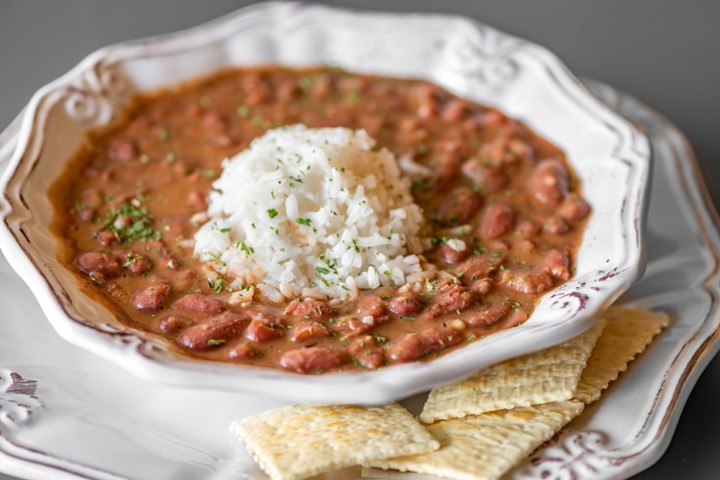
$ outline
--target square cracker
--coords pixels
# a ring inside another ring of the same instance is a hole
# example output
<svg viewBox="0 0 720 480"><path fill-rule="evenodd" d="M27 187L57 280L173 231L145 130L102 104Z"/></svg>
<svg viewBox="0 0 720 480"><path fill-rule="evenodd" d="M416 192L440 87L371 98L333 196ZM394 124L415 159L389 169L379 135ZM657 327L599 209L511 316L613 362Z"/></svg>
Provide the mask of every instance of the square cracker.
<svg viewBox="0 0 720 480"><path fill-rule="evenodd" d="M669 324L667 315L650 311L613 307L604 314L607 324L590 357L578 383L575 396L570 400L527 407L521 407L457 419L445 420L429 425L428 428L441 443L441 448L428 454L402 457L371 462L371 466L435 475L458 480L482 480L499 478L565 426L568 422L581 413L585 405L597 399L605 388L627 369L627 364L646 348L657 334Z"/></svg>
<svg viewBox="0 0 720 480"><path fill-rule="evenodd" d="M593 351L583 372L573 399L589 404L600 398L601 392L623 372L627 369L627 365L638 355L643 352L655 336L661 332L670 323L667 314L647 310L612 307L604 314L607 324Z"/></svg>
<svg viewBox="0 0 720 480"><path fill-rule="evenodd" d="M423 423L431 423L439 420L476 415L497 410L528 406L571 399L593 348L604 327L604 321L601 320L583 334L564 343L535 353L522 356L494 365L457 384L432 389L419 417Z"/></svg>
<svg viewBox="0 0 720 480"><path fill-rule="evenodd" d="M291 406L265 412L259 415L234 422L230 429L246 447L259 465L273 480L295 480L312 476L324 472L361 464L381 458L394 457L424 453L439 448L439 442L403 407L396 403L374 407L346 406Z"/></svg>
<svg viewBox="0 0 720 480"><path fill-rule="evenodd" d="M370 462L370 466L380 468L414 472L458 480L480 480L495 479L500 477L543 443L549 439L566 424L583 410L585 404L575 401L563 401L528 407L521 407L457 419L445 420L427 426L428 430L441 442L441 448L428 454L388 459Z"/></svg>

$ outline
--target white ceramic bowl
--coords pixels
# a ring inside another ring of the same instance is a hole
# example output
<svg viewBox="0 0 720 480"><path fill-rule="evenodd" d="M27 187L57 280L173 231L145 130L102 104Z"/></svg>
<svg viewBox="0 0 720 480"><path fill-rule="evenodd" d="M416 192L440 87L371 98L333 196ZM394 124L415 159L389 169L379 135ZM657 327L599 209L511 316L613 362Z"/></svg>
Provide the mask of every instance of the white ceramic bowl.
<svg viewBox="0 0 720 480"><path fill-rule="evenodd" d="M266 3L247 8L205 25L171 35L115 45L95 52L70 72L38 91L25 110L17 148L2 182L0 246L13 267L29 285L54 328L64 339L112 360L144 378L169 384L255 393L299 402L378 403L398 399L466 376L477 369L520 354L544 348L576 336L595 322L598 315L636 280L643 271L642 242L650 157L647 139L624 120L594 98L554 55L545 49L470 20L454 16L353 12L315 5L292 3ZM82 294L76 276L57 260L58 241L49 231L53 213L46 192L89 129L113 120L135 92L152 90L231 65L279 64L294 66L328 64L359 72L428 79L463 97L498 108L525 123L563 149L583 183L583 193L594 208L579 253L575 278L544 298L528 321L521 327L499 333L430 362L397 365L370 372L305 376L287 372L190 360L178 357L163 338L121 325L107 309Z"/></svg>

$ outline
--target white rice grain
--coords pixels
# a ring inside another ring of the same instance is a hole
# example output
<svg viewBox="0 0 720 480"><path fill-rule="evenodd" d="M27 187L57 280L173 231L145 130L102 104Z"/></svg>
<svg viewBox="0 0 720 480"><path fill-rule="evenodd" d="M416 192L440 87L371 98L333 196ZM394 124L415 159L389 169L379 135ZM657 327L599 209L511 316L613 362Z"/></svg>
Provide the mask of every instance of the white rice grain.
<svg viewBox="0 0 720 480"><path fill-rule="evenodd" d="M424 222L421 209L413 202L408 179L402 176L393 154L386 149L374 150L375 141L364 131L341 128L310 129L300 124L268 131L252 142L248 149L223 162L223 173L213 184L214 191L209 195L208 220L195 234L195 252L215 273L225 276L225 285L235 290L250 286L265 299L276 302L302 297L345 300L356 297L359 289L404 285L407 278L415 278L425 267L419 256L424 243L419 235Z"/></svg>

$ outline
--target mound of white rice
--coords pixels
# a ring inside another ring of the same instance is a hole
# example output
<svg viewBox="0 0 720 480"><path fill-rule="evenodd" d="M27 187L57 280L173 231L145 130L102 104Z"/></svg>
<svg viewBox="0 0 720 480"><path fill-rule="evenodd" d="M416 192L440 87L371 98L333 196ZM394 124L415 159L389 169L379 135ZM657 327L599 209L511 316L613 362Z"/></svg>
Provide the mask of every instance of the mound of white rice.
<svg viewBox="0 0 720 480"><path fill-rule="evenodd" d="M393 154L386 149L374 151L375 142L365 131L340 128L309 129L301 124L269 131L252 142L249 148L224 162L222 175L213 184L214 190L209 196L208 220L195 235L195 252L213 271L222 276L226 287L243 292L244 300L258 292L266 299L277 302L299 297L312 297L324 299L349 299L355 297L360 289L402 285L422 274L420 230L424 223L422 211L412 200L408 180L402 177Z"/></svg>

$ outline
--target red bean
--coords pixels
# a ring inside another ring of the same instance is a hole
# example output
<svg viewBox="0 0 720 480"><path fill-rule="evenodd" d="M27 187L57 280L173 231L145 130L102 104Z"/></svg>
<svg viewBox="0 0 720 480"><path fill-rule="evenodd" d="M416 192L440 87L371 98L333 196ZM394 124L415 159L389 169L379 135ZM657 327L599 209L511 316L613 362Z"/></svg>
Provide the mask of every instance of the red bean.
<svg viewBox="0 0 720 480"><path fill-rule="evenodd" d="M489 278L485 277L486 278L480 278L468 282L470 290L471 290L481 295L485 295L491 290L493 285L493 281Z"/></svg>
<svg viewBox="0 0 720 480"><path fill-rule="evenodd" d="M203 195L196 191L192 191L188 193L188 204L192 206L196 211L205 211L207 208L207 203Z"/></svg>
<svg viewBox="0 0 720 480"><path fill-rule="evenodd" d="M462 337L456 330L449 327L432 327L416 333L407 334L402 340L389 346L388 355L391 360L397 362L405 362L417 360L433 352L439 351L456 344L462 341Z"/></svg>
<svg viewBox="0 0 720 480"><path fill-rule="evenodd" d="M208 111L203 117L202 123L204 127L211 130L218 131L222 131L226 129L227 125L227 121L223 115L219 112L215 111Z"/></svg>
<svg viewBox="0 0 720 480"><path fill-rule="evenodd" d="M220 313L225 310L225 305L221 300L212 298L204 295L192 293L184 296L180 298L174 303L173 307L177 310L189 313L208 315L215 315Z"/></svg>
<svg viewBox="0 0 720 480"><path fill-rule="evenodd" d="M266 84L260 84L248 93L245 99L245 104L249 107L254 107L262 103L269 101L272 97L272 93L270 89Z"/></svg>
<svg viewBox="0 0 720 480"><path fill-rule="evenodd" d="M146 257L134 251L130 250L124 252L120 252L117 254L124 268L135 274L141 275L147 273L152 267L151 261Z"/></svg>
<svg viewBox="0 0 720 480"><path fill-rule="evenodd" d="M561 218L556 216L552 216L546 220L543 227L545 231L551 234L556 235L561 235L568 232L570 229L569 225Z"/></svg>
<svg viewBox="0 0 720 480"><path fill-rule="evenodd" d="M360 296L357 307L357 313L360 318L371 317L374 322L384 319L387 319L386 310L386 302L377 296L369 294Z"/></svg>
<svg viewBox="0 0 720 480"><path fill-rule="evenodd" d="M136 145L132 139L125 137L116 137L111 140L108 146L107 154L110 159L120 161L129 161L134 159L137 155L138 151Z"/></svg>
<svg viewBox="0 0 720 480"><path fill-rule="evenodd" d="M329 370L340 366L348 360L348 354L343 350L333 350L323 347L310 347L291 350L283 353L280 358L280 365L284 368L305 374L308 373L317 373Z"/></svg>
<svg viewBox="0 0 720 480"><path fill-rule="evenodd" d="M277 94L278 99L283 100L291 100L298 97L301 93L301 90L297 84L293 81L290 80L281 82L275 89Z"/></svg>
<svg viewBox="0 0 720 480"><path fill-rule="evenodd" d="M302 301L292 301L286 308L284 312L285 315L316 320L325 320L333 315L333 311L325 302L309 298Z"/></svg>
<svg viewBox="0 0 720 480"><path fill-rule="evenodd" d="M450 122L456 122L462 120L466 116L470 109L470 105L467 101L460 99L452 99L444 106L441 117L444 120Z"/></svg>
<svg viewBox="0 0 720 480"><path fill-rule="evenodd" d="M530 220L522 220L517 223L515 231L517 234L524 238L532 237L538 234L541 230L541 226L534 222Z"/></svg>
<svg viewBox="0 0 720 480"><path fill-rule="evenodd" d="M497 193L507 186L509 181L507 176L501 170L484 165L480 159L476 158L471 158L463 163L461 169L462 173L476 185L480 188L483 193L488 194Z"/></svg>
<svg viewBox="0 0 720 480"><path fill-rule="evenodd" d="M311 321L302 322L292 327L289 332L290 339L294 342L300 342L313 339L325 337L329 336L329 332L325 326L317 322Z"/></svg>
<svg viewBox="0 0 720 480"><path fill-rule="evenodd" d="M553 281L550 275L543 271L522 271L504 270L500 280L500 284L509 289L518 292L528 294L538 294L546 291L553 286Z"/></svg>
<svg viewBox="0 0 720 480"><path fill-rule="evenodd" d="M333 87L333 82L331 78L327 75L319 75L315 80L311 86L309 91L312 97L320 97L328 95L332 93Z"/></svg>
<svg viewBox="0 0 720 480"><path fill-rule="evenodd" d="M186 113L188 117L193 119L198 118L199 118L202 113L204 109L202 107L199 103L193 103L188 106L186 110Z"/></svg>
<svg viewBox="0 0 720 480"><path fill-rule="evenodd" d="M377 339L381 339L383 343L387 340L383 337L377 336L365 335L365 336L353 339L348 346L348 353L353 356L356 364L368 369L377 369L385 363L385 352L383 347L379 344Z"/></svg>
<svg viewBox="0 0 720 480"><path fill-rule="evenodd" d="M373 329L375 325L374 321L367 322L363 322L357 315L343 316L333 325L333 331L340 335L341 337L350 338L367 333Z"/></svg>
<svg viewBox="0 0 720 480"><path fill-rule="evenodd" d="M389 303L388 307L390 311L399 316L409 316L420 313L425 307L425 306L416 295L404 295L393 298Z"/></svg>
<svg viewBox="0 0 720 480"><path fill-rule="evenodd" d="M569 269L569 263L567 255L560 251L555 249L553 249L546 254L543 260L543 266L546 272L550 274L554 278L563 281L569 280L571 276Z"/></svg>
<svg viewBox="0 0 720 480"><path fill-rule="evenodd" d="M486 240L499 237L507 233L511 230L514 220L515 215L512 207L506 204L498 202L487 206L481 218L479 226L479 233L480 237Z"/></svg>
<svg viewBox="0 0 720 480"><path fill-rule="evenodd" d="M206 351L218 348L228 341L240 335L249 321L247 316L231 312L226 312L216 317L215 317L204 323L199 324L189 328L180 335L179 340L182 345L191 350L200 351Z"/></svg>
<svg viewBox="0 0 720 480"><path fill-rule="evenodd" d="M253 358L257 356L259 352L251 346L246 344L240 344L231 348L227 353L227 357L234 360L248 360Z"/></svg>
<svg viewBox="0 0 720 480"><path fill-rule="evenodd" d="M170 292L170 286L166 284L161 284L157 285L152 285L145 288L135 295L133 302L135 309L141 312L148 313L154 313L162 309L165 299Z"/></svg>
<svg viewBox="0 0 720 480"><path fill-rule="evenodd" d="M486 327L494 324L501 320L509 311L509 307L502 303L494 303L485 306L481 309L476 311L467 312L463 315L463 319L468 326L472 328L477 328Z"/></svg>
<svg viewBox="0 0 720 480"><path fill-rule="evenodd" d="M250 314L252 319L260 322L272 328L284 329L285 326L280 319L276 316L272 314L265 312L255 312Z"/></svg>
<svg viewBox="0 0 720 480"><path fill-rule="evenodd" d="M277 327L270 326L258 320L252 320L245 331L245 337L249 340L260 343L271 341L281 337L285 334L285 330Z"/></svg>
<svg viewBox="0 0 720 480"><path fill-rule="evenodd" d="M473 304L477 301L477 294L460 285L450 285L444 289L444 291L438 292L438 299L423 315L431 319L436 318L444 314L463 310Z"/></svg>
<svg viewBox="0 0 720 480"><path fill-rule="evenodd" d="M529 145L521 140L507 136L500 136L485 144L479 149L478 156L484 165L496 168L502 167L520 162L531 162L533 159L533 152Z"/></svg>
<svg viewBox="0 0 720 480"><path fill-rule="evenodd" d="M449 194L440 206L437 215L438 219L442 224L447 226L454 225L461 225L467 223L474 215L481 205L481 200L479 196L468 187L458 187Z"/></svg>
<svg viewBox="0 0 720 480"><path fill-rule="evenodd" d="M101 231L97 233L96 238L98 242L101 246L108 247L114 245L118 241L117 237L114 232L105 231Z"/></svg>
<svg viewBox="0 0 720 480"><path fill-rule="evenodd" d="M533 199L539 204L550 207L555 207L559 205L568 193L569 187L568 171L560 161L552 159L547 159L538 163L534 169L528 181L527 186Z"/></svg>
<svg viewBox="0 0 720 480"><path fill-rule="evenodd" d="M190 323L187 319L175 315L172 315L161 318L158 323L158 328L164 333L169 335L174 334L178 332Z"/></svg>
<svg viewBox="0 0 720 480"><path fill-rule="evenodd" d="M437 169L437 174L439 178L435 188L438 191L444 191L449 187L459 171L462 159L457 152L444 152L439 157Z"/></svg>
<svg viewBox="0 0 720 480"><path fill-rule="evenodd" d="M468 241L460 239L451 239L451 240L441 245L438 250L438 255L443 262L449 265L455 265L460 263L469 257L472 253L472 248Z"/></svg>
<svg viewBox="0 0 720 480"><path fill-rule="evenodd" d="M78 256L76 260L77 268L83 273L92 277L99 274L106 278L114 278L119 277L122 273L120 264L115 256L99 252L86 252Z"/></svg>
<svg viewBox="0 0 720 480"><path fill-rule="evenodd" d="M456 268L455 273L461 278L464 283L470 283L478 279L487 277L498 269L505 259L505 254L499 251L495 251L473 256Z"/></svg>
<svg viewBox="0 0 720 480"><path fill-rule="evenodd" d="M567 195L558 209L558 214L564 219L572 223L578 222L585 218L590 213L590 207L585 200L580 197L577 193L572 192Z"/></svg>
<svg viewBox="0 0 720 480"><path fill-rule="evenodd" d="M84 207L86 208L81 208L77 209L77 212L79 217L82 221L91 223L96 216L97 211L93 208Z"/></svg>

